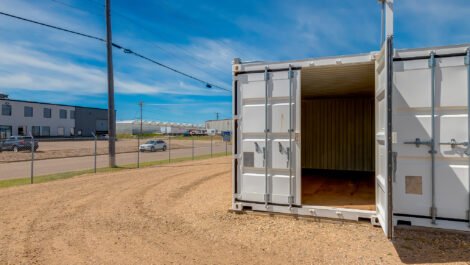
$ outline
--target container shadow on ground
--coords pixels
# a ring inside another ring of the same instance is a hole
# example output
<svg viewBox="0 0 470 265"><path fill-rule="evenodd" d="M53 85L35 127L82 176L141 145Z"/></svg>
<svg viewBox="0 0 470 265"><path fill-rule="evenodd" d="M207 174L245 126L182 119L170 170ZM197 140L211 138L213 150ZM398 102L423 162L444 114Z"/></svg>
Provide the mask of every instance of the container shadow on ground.
<svg viewBox="0 0 470 265"><path fill-rule="evenodd" d="M441 263L462 262L466 263L470 262L470 233L453 232L445 231L437 231L430 229L419 229L397 228L396 231L396 237L392 242L398 254L401 261L406 264L424 264Z"/></svg>

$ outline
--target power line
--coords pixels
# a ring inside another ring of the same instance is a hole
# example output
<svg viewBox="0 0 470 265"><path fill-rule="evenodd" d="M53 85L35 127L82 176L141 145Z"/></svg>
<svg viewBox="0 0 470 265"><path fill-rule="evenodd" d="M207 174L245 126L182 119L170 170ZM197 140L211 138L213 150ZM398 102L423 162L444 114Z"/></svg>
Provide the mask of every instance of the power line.
<svg viewBox="0 0 470 265"><path fill-rule="evenodd" d="M206 88L210 88L214 87L228 92L231 92L231 90L206 82L203 80L193 76L185 73L181 71L161 63L145 56L138 53L132 51L132 50L120 47L118 45L114 44L113 45L114 47L122 49L125 53L132 54L143 59L151 62L167 69L192 79L206 84Z"/></svg>
<svg viewBox="0 0 470 265"><path fill-rule="evenodd" d="M148 27L148 25L141 23L140 23L136 20L113 9L112 13L119 16L132 23L138 26L139 26L140 29L145 31L153 35L157 34L156 33ZM194 63L191 61L185 61L178 57L181 55L176 52L174 52L171 48L169 49L162 47L162 46L155 43L152 43L152 45L163 51L167 53L167 55L171 54L174 56L170 56L173 58L186 64L194 65L197 69L198 66ZM181 45L175 44L173 42L172 46L176 47L176 49L178 49L183 53L191 57L195 60L198 61L203 64L206 63L206 62L195 56L185 48ZM213 68L212 70L225 74L226 72L217 68ZM103 5L95 0L88 0L102 7ZM55 0L50 0L53 1L57 1Z"/></svg>
<svg viewBox="0 0 470 265"><path fill-rule="evenodd" d="M205 81L192 75L183 72L177 69L162 63L138 53L131 50L115 43L112 43L112 46L123 51L123 52L127 54L131 54L160 66L174 72L204 84L206 88L217 88L224 91L231 92L231 90ZM79 32L52 25L21 17L3 12L0 11L0 15L2 15L24 21L50 28L69 33L88 38L100 41L106 43L106 40L102 38Z"/></svg>
<svg viewBox="0 0 470 265"><path fill-rule="evenodd" d="M36 21L21 17L6 13L0 11L0 14L6 16L24 21L39 25L58 30L88 38L104 42L106 42L106 40L102 38L90 35L67 29L59 27L44 23Z"/></svg>

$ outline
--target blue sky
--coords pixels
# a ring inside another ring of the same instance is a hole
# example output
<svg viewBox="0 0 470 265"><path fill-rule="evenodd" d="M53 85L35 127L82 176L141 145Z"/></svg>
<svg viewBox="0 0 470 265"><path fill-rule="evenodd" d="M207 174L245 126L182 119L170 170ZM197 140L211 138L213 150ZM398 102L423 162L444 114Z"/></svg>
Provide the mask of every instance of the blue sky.
<svg viewBox="0 0 470 265"><path fill-rule="evenodd" d="M143 0L139 1L113 0L113 41L117 43L205 80L227 88L231 88L231 61L235 56L247 60L266 60L270 61L368 52L379 49L380 29L380 8L376 0L258 1L183 0L161 1ZM106 108L106 61L105 44L0 16L0 92L8 93L11 98L98 107ZM203 85L115 49L114 56L117 113L120 120L138 118L138 100L144 100L144 119L166 121L198 123L215 118L215 113L219 111L221 118L230 117L231 95L226 92L207 88ZM395 0L395 48L408 48L466 43L470 43L470 0ZM105 37L104 0L0 0L0 11L6 12L102 37Z"/></svg>

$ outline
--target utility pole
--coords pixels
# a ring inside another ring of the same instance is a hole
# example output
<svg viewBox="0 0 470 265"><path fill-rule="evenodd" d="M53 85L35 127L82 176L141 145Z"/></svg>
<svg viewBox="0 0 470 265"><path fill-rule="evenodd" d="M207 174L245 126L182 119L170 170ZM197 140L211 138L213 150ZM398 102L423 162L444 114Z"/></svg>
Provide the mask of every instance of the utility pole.
<svg viewBox="0 0 470 265"><path fill-rule="evenodd" d="M142 137L143 129L143 100L139 101L140 113L140 132L138 136L138 145L137 162L137 166L139 169L140 165L140 138Z"/></svg>
<svg viewBox="0 0 470 265"><path fill-rule="evenodd" d="M216 120L219 120L219 114L221 113L217 112L216 113Z"/></svg>
<svg viewBox="0 0 470 265"><path fill-rule="evenodd" d="M109 167L116 167L115 144L116 130L115 115L114 92L114 82L113 71L112 48L112 42L111 19L111 11L110 0L105 0L106 18L106 27L107 33L106 37L107 43L107 61L108 83L108 132L109 138L108 142L109 160Z"/></svg>
<svg viewBox="0 0 470 265"><path fill-rule="evenodd" d="M140 112L140 135L142 135L143 131L143 101L141 101L139 102Z"/></svg>

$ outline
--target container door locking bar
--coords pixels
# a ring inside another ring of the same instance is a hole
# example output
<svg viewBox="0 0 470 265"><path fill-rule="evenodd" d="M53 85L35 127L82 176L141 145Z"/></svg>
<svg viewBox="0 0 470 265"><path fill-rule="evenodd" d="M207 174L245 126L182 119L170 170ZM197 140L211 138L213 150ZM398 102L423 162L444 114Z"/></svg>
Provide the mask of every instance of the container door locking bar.
<svg viewBox="0 0 470 265"><path fill-rule="evenodd" d="M292 188L293 175L292 162L293 153L292 152L292 136L293 128L292 107L292 95L293 97L292 89L293 77L294 72L292 70L292 65L289 64L288 79L289 77L289 131L288 129L289 137L289 147L287 151L288 158L289 176L289 196L288 198L289 208L291 208L294 201L293 193Z"/></svg>
<svg viewBox="0 0 470 265"><path fill-rule="evenodd" d="M431 146L432 144L432 140L427 141L423 141L419 138L416 138L415 141L407 141L403 143L406 144L411 144L415 145L418 149L421 145Z"/></svg>
<svg viewBox="0 0 470 265"><path fill-rule="evenodd" d="M452 149L456 148L458 146L462 146L466 147L468 146L468 142L458 142L453 138L449 141L451 142L443 142L439 144L442 145L450 145ZM465 152L468 156L467 151L468 153L468 147L467 150Z"/></svg>
<svg viewBox="0 0 470 265"><path fill-rule="evenodd" d="M466 155L469 156L469 173L468 171L469 179L469 188L470 186L470 144L469 146L470 140L470 47L466 49L465 64L467 67L467 127L467 149L465 152ZM470 228L470 191L469 191L467 217L468 221L468 225Z"/></svg>
<svg viewBox="0 0 470 265"><path fill-rule="evenodd" d="M436 69L435 53L433 50L430 55L429 64L430 69L431 67L431 128L431 134L432 132L431 141L431 148L430 152L431 156L431 195L432 193L431 200L431 208L430 206L431 222L432 224L436 224L437 211L435 201L435 153L436 155L435 146L435 93L436 95L435 86L435 67Z"/></svg>
<svg viewBox="0 0 470 265"><path fill-rule="evenodd" d="M264 74L265 84L265 131L264 129L265 135L265 146L263 149L263 157L265 172L265 193L264 195L265 207L268 208L269 198L269 187L268 183L269 179L268 174L268 152L267 154L268 148L268 135L269 131L268 126L268 111L269 83L268 84L269 77L268 68L266 65Z"/></svg>

